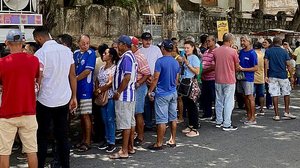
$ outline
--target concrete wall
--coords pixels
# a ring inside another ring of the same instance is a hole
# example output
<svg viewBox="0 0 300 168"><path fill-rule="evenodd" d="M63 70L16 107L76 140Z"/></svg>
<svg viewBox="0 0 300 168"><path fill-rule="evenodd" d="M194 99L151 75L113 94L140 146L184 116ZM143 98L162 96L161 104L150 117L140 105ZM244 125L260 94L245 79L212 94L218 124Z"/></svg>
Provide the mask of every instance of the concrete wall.
<svg viewBox="0 0 300 168"><path fill-rule="evenodd" d="M109 43L113 41L110 39L114 39L123 34L133 35L136 36L140 36L142 28L142 21L137 12L133 11L129 11L123 8L114 6L109 8L99 5L92 4L87 6L79 6L68 8L62 8L56 9L56 16L57 26L53 29L51 33L55 36L63 33L67 33L75 37L77 37L84 33L90 35L92 40L92 44L99 44L104 42Z"/></svg>

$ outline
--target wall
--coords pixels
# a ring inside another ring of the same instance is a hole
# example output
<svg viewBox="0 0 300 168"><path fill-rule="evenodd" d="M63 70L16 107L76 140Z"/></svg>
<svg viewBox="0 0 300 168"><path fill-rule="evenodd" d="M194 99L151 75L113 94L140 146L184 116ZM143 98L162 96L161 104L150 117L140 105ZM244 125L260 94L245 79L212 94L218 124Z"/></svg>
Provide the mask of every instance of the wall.
<svg viewBox="0 0 300 168"><path fill-rule="evenodd" d="M94 5L82 6L78 6L69 8L65 8L61 7L56 10L56 16L57 26L53 29L51 33L55 36L63 33L67 33L75 37L77 37L84 33L91 35L92 44L98 45L98 44L106 42L107 43L111 43L113 38L114 39L123 34L138 36L142 33L142 21L138 14L134 11L129 11L123 8L114 6L110 8L107 8L103 6L92 4Z"/></svg>

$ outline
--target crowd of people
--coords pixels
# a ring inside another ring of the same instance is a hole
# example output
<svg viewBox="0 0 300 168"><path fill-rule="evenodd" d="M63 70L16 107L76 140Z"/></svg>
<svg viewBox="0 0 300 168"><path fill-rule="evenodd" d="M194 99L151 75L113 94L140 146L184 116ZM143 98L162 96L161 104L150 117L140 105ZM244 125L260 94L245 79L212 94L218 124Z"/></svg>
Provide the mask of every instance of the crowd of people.
<svg viewBox="0 0 300 168"><path fill-rule="evenodd" d="M110 47L106 44L102 44L97 48L93 48L90 43L90 36L84 33L77 39L78 48L74 47L71 36L64 34L52 39L46 27L38 27L32 32L36 43L24 44L22 33L18 30L9 31L5 43L9 51L8 55L0 59L0 83L1 87L0 116L0 167L9 167L9 157L17 134L22 143L24 153L26 153L29 167L37 167L41 168L45 166L49 141L49 135L52 131L55 143L55 158L59 166L66 168L70 167L69 118L73 115L78 115L80 119L82 137L79 143L74 144L73 148L77 152L85 152L91 149L93 134L100 137L100 129L104 132L105 141L98 148L112 154L109 159L125 159L136 153L135 146L141 146L145 141L144 132L156 128L157 136L156 141L147 148L151 150L163 150L165 132L169 126L171 133L166 145L171 148L176 147L177 124L183 123L186 117L186 128L180 131L188 137L194 137L199 136L200 120L215 120L217 128L221 128L225 131L233 131L238 129L231 121L231 116L237 99L239 107L246 109L246 117L241 120L247 125L257 125L256 115L264 115L265 97L267 108L274 108L274 120L287 119L296 119L289 109L291 91L295 84L300 85L300 46L293 52L288 43L277 37L266 39L261 43L246 36L240 37L241 51L235 43L235 36L230 33L225 33L221 42L217 43L217 39L212 35L201 35L199 47L193 37L189 36L184 39L183 50L178 49L179 42L176 38L166 39L157 45L152 45L152 35L145 31L141 36L141 41L135 36L121 35ZM278 110L278 100L280 95L284 96L285 109L282 115ZM116 151L116 140L121 132L122 144L120 150ZM99 116L103 126L96 121ZM203 115L199 116L199 110L203 110Z"/></svg>

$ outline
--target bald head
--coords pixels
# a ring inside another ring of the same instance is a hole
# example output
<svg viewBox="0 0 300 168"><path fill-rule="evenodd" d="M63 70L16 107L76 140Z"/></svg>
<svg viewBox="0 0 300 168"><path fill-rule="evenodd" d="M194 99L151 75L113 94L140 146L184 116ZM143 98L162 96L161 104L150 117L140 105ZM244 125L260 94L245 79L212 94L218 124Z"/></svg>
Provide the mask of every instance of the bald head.
<svg viewBox="0 0 300 168"><path fill-rule="evenodd" d="M83 36L82 34L78 40L79 47L81 52L83 52L87 51L90 47L90 39L89 35L83 34Z"/></svg>

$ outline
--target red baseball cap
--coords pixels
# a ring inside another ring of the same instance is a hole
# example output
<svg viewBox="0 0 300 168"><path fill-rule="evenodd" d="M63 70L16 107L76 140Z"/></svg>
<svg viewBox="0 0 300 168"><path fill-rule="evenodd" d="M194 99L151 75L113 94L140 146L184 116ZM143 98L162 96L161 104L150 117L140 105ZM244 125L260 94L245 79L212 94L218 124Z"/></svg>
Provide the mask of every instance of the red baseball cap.
<svg viewBox="0 0 300 168"><path fill-rule="evenodd" d="M139 44L139 39L133 36L130 36L131 40L133 45L138 46Z"/></svg>

